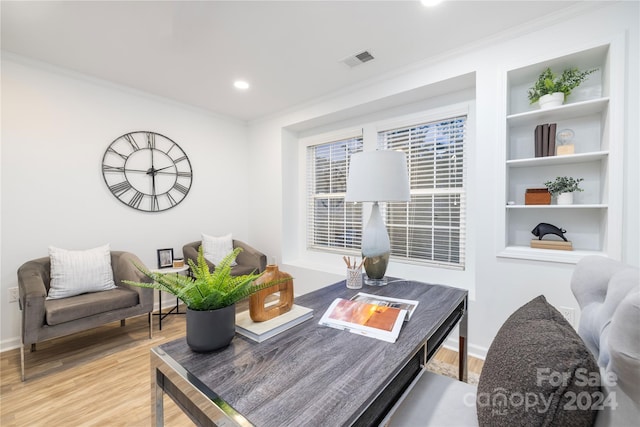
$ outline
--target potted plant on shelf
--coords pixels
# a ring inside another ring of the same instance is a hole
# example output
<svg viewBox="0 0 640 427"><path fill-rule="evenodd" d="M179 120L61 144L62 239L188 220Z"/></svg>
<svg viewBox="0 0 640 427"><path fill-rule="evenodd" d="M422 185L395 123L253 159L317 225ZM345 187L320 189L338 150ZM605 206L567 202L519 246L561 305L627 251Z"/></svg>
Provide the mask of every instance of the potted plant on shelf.
<svg viewBox="0 0 640 427"><path fill-rule="evenodd" d="M528 97L531 104L538 102L541 109L544 109L557 106L562 105L567 96L571 94L571 91L582 83L589 75L597 70L598 68L584 71L581 71L577 68L566 68L560 76L553 73L548 66L539 76L535 83L528 91Z"/></svg>
<svg viewBox="0 0 640 427"><path fill-rule="evenodd" d="M235 334L235 303L261 290L279 284L278 280L257 285L253 282L263 274L252 274L237 276L231 276L231 265L242 249L236 248L217 264L211 273L205 260L202 247L200 247L196 265L192 260L188 260L192 275L188 276L171 273L160 273L152 272L140 265L135 266L144 274L151 279L153 283L123 281L130 285L158 289L172 294L184 302L187 307L186 318L186 337L189 347L195 352L207 352L226 347L231 341Z"/></svg>
<svg viewBox="0 0 640 427"><path fill-rule="evenodd" d="M553 181L548 181L544 183L550 193L557 198L557 205L569 205L573 204L573 192L580 192L585 191L579 187L579 183L583 181L583 178L574 179L573 177L568 177L558 177Z"/></svg>

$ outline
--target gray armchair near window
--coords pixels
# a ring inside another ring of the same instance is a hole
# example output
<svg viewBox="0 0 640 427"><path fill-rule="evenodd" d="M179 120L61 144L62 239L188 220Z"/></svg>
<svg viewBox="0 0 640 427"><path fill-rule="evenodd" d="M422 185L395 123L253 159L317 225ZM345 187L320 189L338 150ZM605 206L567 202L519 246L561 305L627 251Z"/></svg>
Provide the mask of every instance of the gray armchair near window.
<svg viewBox="0 0 640 427"><path fill-rule="evenodd" d="M151 312L153 311L154 298L152 289L129 286L120 281L129 280L142 282L150 280L136 269L133 263L143 264L135 255L127 252L111 251L111 266L116 287L110 290L89 293L58 299L47 299L51 277L51 264L49 256L25 262L18 270L19 303L22 314L21 377L25 381L25 363L24 346L30 345L33 352L36 343L86 330L119 320L123 326L126 318L145 314L149 314L149 338L152 336Z"/></svg>
<svg viewBox="0 0 640 427"><path fill-rule="evenodd" d="M253 273L260 273L265 270L267 262L266 255L247 244L241 241L233 239L233 249L239 247L243 249L237 257L236 259L237 265L233 267L231 274L235 276ZM197 263L198 251L202 241L196 241L183 245L183 255L185 259L185 263L189 258L195 263ZM208 261L207 262L210 270L214 269L214 264Z"/></svg>

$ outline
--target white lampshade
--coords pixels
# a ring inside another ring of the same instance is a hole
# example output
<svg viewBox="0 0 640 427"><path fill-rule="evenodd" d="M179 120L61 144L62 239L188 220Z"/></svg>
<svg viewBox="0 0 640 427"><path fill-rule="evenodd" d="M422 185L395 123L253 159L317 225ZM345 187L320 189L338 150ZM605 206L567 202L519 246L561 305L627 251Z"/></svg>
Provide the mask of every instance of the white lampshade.
<svg viewBox="0 0 640 427"><path fill-rule="evenodd" d="M405 153L399 151L383 150L361 152L353 155L350 162L346 198L346 202L405 202L410 201L410 192Z"/></svg>

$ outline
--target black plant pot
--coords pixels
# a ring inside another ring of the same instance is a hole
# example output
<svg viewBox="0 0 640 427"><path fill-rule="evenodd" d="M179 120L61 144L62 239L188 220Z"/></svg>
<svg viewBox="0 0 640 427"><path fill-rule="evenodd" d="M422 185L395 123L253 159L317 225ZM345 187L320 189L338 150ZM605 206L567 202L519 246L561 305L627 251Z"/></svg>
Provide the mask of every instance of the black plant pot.
<svg viewBox="0 0 640 427"><path fill-rule="evenodd" d="M216 310L198 311L187 308L186 317L186 336L189 347L196 352L208 352L223 348L229 345L235 334L235 304Z"/></svg>

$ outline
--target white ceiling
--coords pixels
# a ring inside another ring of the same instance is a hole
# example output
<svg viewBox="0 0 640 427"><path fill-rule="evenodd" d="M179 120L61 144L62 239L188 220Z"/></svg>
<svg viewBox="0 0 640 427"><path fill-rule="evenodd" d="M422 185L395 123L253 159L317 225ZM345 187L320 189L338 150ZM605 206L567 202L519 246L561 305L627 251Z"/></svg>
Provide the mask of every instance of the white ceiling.
<svg viewBox="0 0 640 427"><path fill-rule="evenodd" d="M417 1L73 1L1 1L1 45L3 50L218 113L244 120L256 119L344 89L354 84L379 77L391 72L516 28L522 28L544 16L575 5L577 1L448 1L434 8L425 8ZM369 50L377 59L354 68L344 65L340 60L363 50ZM252 87L246 92L238 92L231 84L239 77L248 80Z"/></svg>

